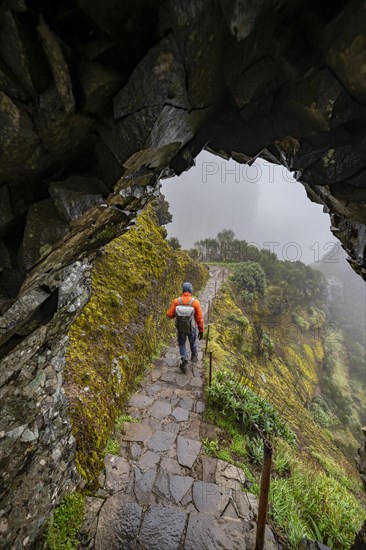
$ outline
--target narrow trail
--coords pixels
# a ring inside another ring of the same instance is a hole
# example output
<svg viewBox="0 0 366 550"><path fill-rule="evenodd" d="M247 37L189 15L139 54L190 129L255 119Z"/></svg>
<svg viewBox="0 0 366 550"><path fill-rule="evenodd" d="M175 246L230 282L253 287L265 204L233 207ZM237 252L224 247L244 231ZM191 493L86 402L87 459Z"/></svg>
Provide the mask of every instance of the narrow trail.
<svg viewBox="0 0 366 550"><path fill-rule="evenodd" d="M128 404L128 414L141 421L125 423L121 439L121 456L106 455L105 460L105 471L96 497L87 497L87 512L82 534L82 548L101 550L232 550L255 549L255 519L258 505L256 497L243 491L245 480L242 470L221 460L206 456L201 445L202 438L215 436L215 428L204 423L202 416L205 406L203 395L204 375L202 342L197 364L190 363L185 374L180 371L178 347L175 340L163 352L146 378L140 390L131 397ZM211 267L209 281L199 296L203 312L206 317L209 300L214 297L215 287L219 288L223 279L223 267ZM265 548L269 550L277 548L271 529L267 527Z"/></svg>

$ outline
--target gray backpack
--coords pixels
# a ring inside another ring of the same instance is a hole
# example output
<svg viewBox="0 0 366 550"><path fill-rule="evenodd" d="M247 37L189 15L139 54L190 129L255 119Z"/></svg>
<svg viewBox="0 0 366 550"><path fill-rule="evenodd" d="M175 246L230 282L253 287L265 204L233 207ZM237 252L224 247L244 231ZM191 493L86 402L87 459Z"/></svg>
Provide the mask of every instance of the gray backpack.
<svg viewBox="0 0 366 550"><path fill-rule="evenodd" d="M191 334L195 328L195 309L192 305L196 298L191 298L189 303L186 305L184 305L181 297L178 298L179 305L176 306L175 313L175 324L178 331L185 334Z"/></svg>

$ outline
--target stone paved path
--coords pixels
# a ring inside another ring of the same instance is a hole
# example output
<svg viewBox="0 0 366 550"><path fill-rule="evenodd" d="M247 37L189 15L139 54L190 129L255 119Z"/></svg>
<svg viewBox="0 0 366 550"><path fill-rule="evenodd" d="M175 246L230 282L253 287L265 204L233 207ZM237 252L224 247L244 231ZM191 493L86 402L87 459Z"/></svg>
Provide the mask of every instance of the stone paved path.
<svg viewBox="0 0 366 550"><path fill-rule="evenodd" d="M125 423L121 439L121 456L106 455L101 489L95 497L87 497L87 518L81 534L83 548L92 548L96 550L217 550L241 550L254 548L257 499L245 491L245 476L241 470L223 461L205 455L201 444L202 438L215 436L215 428L204 423L202 416L205 406L203 395L204 374L202 357L204 352L199 350L199 363L190 363L185 375L178 368L179 356L177 344L172 342L155 364L139 392L132 396L128 405L128 414L141 421L134 423ZM215 281L218 289L222 281L222 267L212 267L206 288L199 296L204 314L207 314L208 301L214 296ZM266 549L278 548L268 526L266 534Z"/></svg>

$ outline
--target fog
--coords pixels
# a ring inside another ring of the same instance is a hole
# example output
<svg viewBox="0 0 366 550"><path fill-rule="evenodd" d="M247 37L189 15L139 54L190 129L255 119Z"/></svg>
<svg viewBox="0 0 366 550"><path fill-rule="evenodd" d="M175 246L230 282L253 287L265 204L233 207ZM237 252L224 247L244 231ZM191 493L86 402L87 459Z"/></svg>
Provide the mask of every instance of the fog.
<svg viewBox="0 0 366 550"><path fill-rule="evenodd" d="M284 167L270 164L262 160L257 161L252 167L239 164L232 160L226 161L203 150L196 160L196 165L180 176L162 181L162 191L169 202L174 221L166 226L169 237L174 236L178 238L183 248L191 248L196 241L210 237L215 237L222 228L232 229L238 238L274 250L280 259L299 260L308 263L319 261L322 256L329 251L337 240L330 231L330 219L319 204L312 203L307 197L304 187L294 179Z"/></svg>

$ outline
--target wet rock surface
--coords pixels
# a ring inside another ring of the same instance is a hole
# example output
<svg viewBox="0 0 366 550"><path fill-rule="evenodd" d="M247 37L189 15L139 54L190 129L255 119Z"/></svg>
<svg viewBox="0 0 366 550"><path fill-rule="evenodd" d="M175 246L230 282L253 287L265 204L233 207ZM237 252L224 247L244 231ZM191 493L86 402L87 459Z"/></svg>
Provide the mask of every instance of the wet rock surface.
<svg viewBox="0 0 366 550"><path fill-rule="evenodd" d="M82 539L89 542L81 548L94 548L101 550L113 548L171 550L185 549L198 550L255 548L253 529L257 506L257 498L244 491L245 476L241 470L221 460L205 456L202 450L200 435L201 413L194 412L198 403L202 404L203 364L201 350L198 364L190 363L186 374L180 373L178 349L175 342L163 351L161 359L155 362L155 368L149 372L138 393L130 398L128 412L141 421L137 423L125 423L123 432L120 436L124 456L106 456L105 463L104 485L98 491L107 497L95 520L95 502L91 500ZM223 279L222 268L211 267L209 283L199 297L203 311L207 312L208 300L213 297L215 285L219 286ZM278 548L268 527L265 548L270 549ZM151 399L148 394L151 387L158 384L159 388ZM202 382L199 386L194 381L198 379ZM136 447L136 439L139 446L138 453Z"/></svg>

